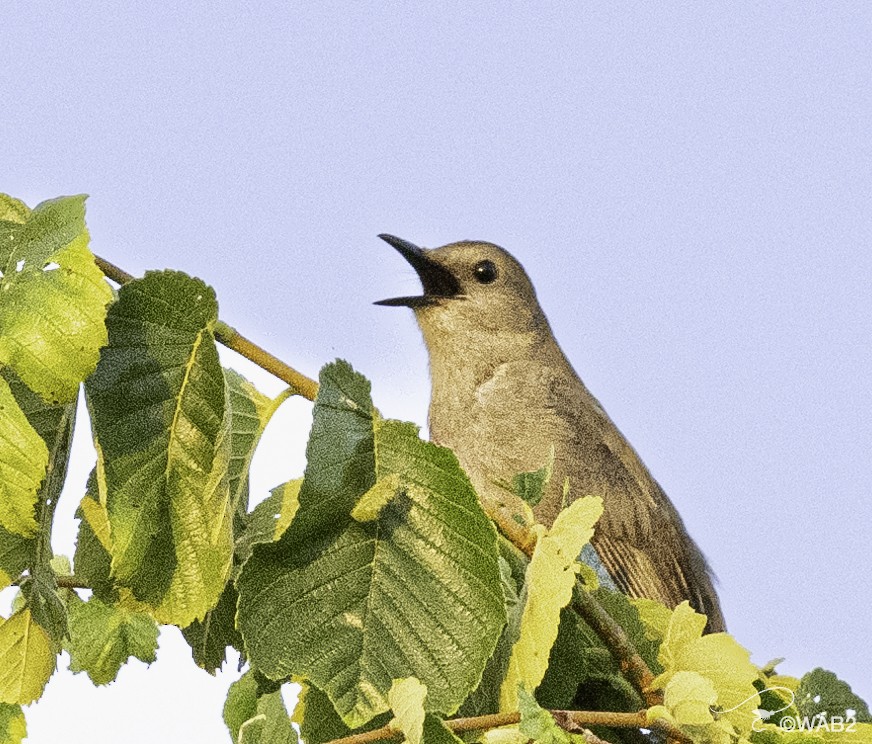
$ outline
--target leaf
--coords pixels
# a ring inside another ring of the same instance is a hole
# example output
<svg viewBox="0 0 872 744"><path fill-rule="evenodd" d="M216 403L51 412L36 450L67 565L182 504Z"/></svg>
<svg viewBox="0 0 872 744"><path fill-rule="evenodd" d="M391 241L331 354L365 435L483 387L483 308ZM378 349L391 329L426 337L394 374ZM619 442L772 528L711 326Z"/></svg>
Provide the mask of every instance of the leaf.
<svg viewBox="0 0 872 744"><path fill-rule="evenodd" d="M801 716L814 716L824 712L829 716L846 716L848 710L854 711L854 716L858 722L872 722L868 705L852 691L850 686L831 672L820 668L816 668L802 677L796 693L795 702Z"/></svg>
<svg viewBox="0 0 872 744"><path fill-rule="evenodd" d="M289 395L289 389L272 400L264 395L248 380L233 369L223 368L224 375L230 398L231 422L231 456L228 469L230 493L232 504L238 504L243 514L248 508L248 472L252 458L265 428L277 408Z"/></svg>
<svg viewBox="0 0 872 744"><path fill-rule="evenodd" d="M137 598L152 605L156 619L184 627L216 605L229 575L232 556L232 519L228 470L231 453L230 417L223 371L218 360L212 330L218 318L214 292L202 282L178 272L148 272L144 278L124 285L108 315L109 343L102 351L98 367L86 385L98 455L97 482L103 484L111 538L112 573L120 583L131 588Z"/></svg>
<svg viewBox="0 0 872 744"><path fill-rule="evenodd" d="M27 733L25 718L22 710L20 706L0 703L0 744L19 744L26 737Z"/></svg>
<svg viewBox="0 0 872 744"><path fill-rule="evenodd" d="M427 694L427 687L415 678L395 679L388 693L388 703L395 716L391 724L393 728L403 733L405 742L409 744L421 744L424 729L425 711L424 704Z"/></svg>
<svg viewBox="0 0 872 744"><path fill-rule="evenodd" d="M234 744L238 744L239 730L244 723L256 715L258 685L253 673L250 669L238 679L230 685L223 710L223 719L229 731Z"/></svg>
<svg viewBox="0 0 872 744"><path fill-rule="evenodd" d="M526 691L524 685L520 684L516 692L518 707L522 717L519 726L520 732L538 744L572 744L572 739L569 734L558 726L549 712L540 708L532 695Z"/></svg>
<svg viewBox="0 0 872 744"><path fill-rule="evenodd" d="M90 495L97 488L93 470L88 480L87 493L83 498L75 514L80 521L74 557L75 574L87 585L93 589L96 596L106 601L113 601L117 599L117 593L114 588L110 573L111 569L111 556L108 550L110 543L108 516L105 509Z"/></svg>
<svg viewBox="0 0 872 744"><path fill-rule="evenodd" d="M39 528L35 515L35 509L38 498L38 490L45 476L49 454L45 443L29 422L19 406L6 379L0 376L0 526L12 534L28 537L35 536Z"/></svg>
<svg viewBox="0 0 872 744"><path fill-rule="evenodd" d="M6 588L21 575L32 559L33 554L34 540L10 532L0 526L0 590Z"/></svg>
<svg viewBox="0 0 872 744"><path fill-rule="evenodd" d="M242 637L236 627L235 621L238 597L236 589L232 582L228 582L216 606L206 614L203 620L196 620L188 626L182 629L183 636L191 647L194 662L212 675L226 662L226 649L231 646L241 651L243 647Z"/></svg>
<svg viewBox="0 0 872 744"><path fill-rule="evenodd" d="M113 294L88 247L89 237L85 225L84 196L72 196L43 202L24 216L18 207L17 221L0 221L0 273L0 297L0 366L10 364L27 386L48 400L64 402L75 399L79 385L96 367L100 347L106 343L105 315ZM3 207L7 215L16 208L7 201Z"/></svg>
<svg viewBox="0 0 872 744"><path fill-rule="evenodd" d="M274 542L280 538L291 522L299 506L299 493L304 479L296 479L285 483L272 489L270 496L256 506L248 516L246 529L237 539L236 548L237 558L244 563L249 557L255 545Z"/></svg>
<svg viewBox="0 0 872 744"><path fill-rule="evenodd" d="M535 506L540 502L546 487L551 479L555 455L554 448L552 445L549 459L541 468L535 471L522 473L515 475L512 481L512 491L531 506Z"/></svg>
<svg viewBox="0 0 872 744"><path fill-rule="evenodd" d="M56 654L52 643L47 633L33 619L30 609L26 607L17 611L7 620L0 619L0 703L27 705L39 698L56 665Z"/></svg>
<svg viewBox="0 0 872 744"><path fill-rule="evenodd" d="M517 708L517 693L519 682L532 691L537 688L546 673L551 648L557 636L561 609L570 603L576 581L577 559L582 547L592 538L594 525L603 512L602 500L597 497L585 497L577 500L559 514L550 530L543 528L527 570L525 583L527 595L520 626L520 634L513 648L508 671L501 690L500 709L506 712Z"/></svg>
<svg viewBox="0 0 872 744"><path fill-rule="evenodd" d="M254 674L250 670L230 686L224 708L224 720L229 730L234 744L295 744L298 740L282 700L280 690L266 693L260 690Z"/></svg>
<svg viewBox="0 0 872 744"><path fill-rule="evenodd" d="M145 614L132 611L116 604L106 604L94 596L83 602L73 595L68 604L70 637L67 645L71 659L70 668L74 673L85 671L95 685L103 685L114 681L122 665L132 656L148 664L155 662L159 631L154 619Z"/></svg>
<svg viewBox="0 0 872 744"><path fill-rule="evenodd" d="M21 201L6 194L0 193L0 220L20 224L24 223L31 210Z"/></svg>
<svg viewBox="0 0 872 744"><path fill-rule="evenodd" d="M718 718L730 723L739 731L749 731L756 717L754 712L760 705L759 695L754 685L759 676L759 670L750 662L750 654L731 636L725 633L702 635L706 622L705 616L695 612L686 600L674 609L659 651L659 659L665 671L652 682L654 689L665 689L678 672L696 672L709 680L717 694Z"/></svg>
<svg viewBox="0 0 872 744"><path fill-rule="evenodd" d="M681 671L674 674L666 686L664 692L664 700L663 704L670 713L674 722L680 725L703 726L713 722L712 707L717 699L717 693L710 679L696 672Z"/></svg>
<svg viewBox="0 0 872 744"><path fill-rule="evenodd" d="M394 679L414 676L427 686L429 710L453 712L479 679L505 621L495 531L451 452L420 440L413 425L379 419L371 406L368 383L344 362L324 367L307 453L308 463L295 518L276 544L256 545L236 585L240 592L239 623L252 663L270 677L302 676L326 692L348 726L357 728L388 708L387 694ZM361 524L350 516L358 501L378 480L396 473L404 490L381 509L377 519Z"/></svg>

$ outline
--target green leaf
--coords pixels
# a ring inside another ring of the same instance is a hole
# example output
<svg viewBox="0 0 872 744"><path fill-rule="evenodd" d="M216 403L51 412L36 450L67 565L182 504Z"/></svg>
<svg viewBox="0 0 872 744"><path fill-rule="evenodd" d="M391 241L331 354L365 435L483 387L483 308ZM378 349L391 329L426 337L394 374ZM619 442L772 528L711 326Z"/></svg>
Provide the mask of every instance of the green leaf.
<svg viewBox="0 0 872 744"><path fill-rule="evenodd" d="M116 604L107 604L93 596L85 603L73 594L68 603L70 635L68 645L71 660L70 669L75 673L85 671L95 685L103 685L114 681L121 667L129 658L134 657L148 664L155 662L159 631L154 619L143 613L135 612Z"/></svg>
<svg viewBox="0 0 872 744"><path fill-rule="evenodd" d="M226 659L226 649L231 646L241 651L243 647L242 637L236 627L235 621L238 597L234 584L230 581L226 586L216 607L209 611L203 620L196 620L188 626L182 629L183 636L191 647L194 660L197 665L213 675L222 666Z"/></svg>
<svg viewBox="0 0 872 744"><path fill-rule="evenodd" d="M49 455L46 444L29 422L19 406L6 379L0 376L0 526L12 534L30 538L37 534L39 527L35 514L39 488L45 476Z"/></svg>
<svg viewBox="0 0 872 744"><path fill-rule="evenodd" d="M107 547L111 546L109 531L108 516L105 510L94 497L97 488L95 474L93 470L89 477L85 496L80 503L75 515L80 521L73 562L76 575L87 585L93 589L94 594L105 601L113 601L117 599L117 592L114 588L111 576L111 556ZM97 525L96 530L93 523Z"/></svg>
<svg viewBox="0 0 872 744"><path fill-rule="evenodd" d="M24 223L31 211L23 202L6 194L0 193L0 221L5 221L20 224Z"/></svg>
<svg viewBox="0 0 872 744"><path fill-rule="evenodd" d="M19 577L32 560L35 541L10 532L0 526L0 590L6 588Z"/></svg>
<svg viewBox="0 0 872 744"><path fill-rule="evenodd" d="M569 734L558 726L549 712L540 708L532 695L527 692L522 683L517 690L518 708L521 714L521 721L519 725L519 731L538 744L572 744L572 739Z"/></svg>
<svg viewBox="0 0 872 744"><path fill-rule="evenodd" d="M872 722L872 718L867 703L854 694L850 686L831 672L820 668L816 668L802 677L796 693L795 703L801 716L815 716L824 712L829 716L846 716L849 710L854 711L854 716L858 722Z"/></svg>
<svg viewBox="0 0 872 744"><path fill-rule="evenodd" d="M303 686L292 718L300 727L301 739L307 744L322 744L338 738L379 728L387 724L391 719L391 713L384 713L374 718L364 726L353 730L345 724L326 694L307 682Z"/></svg>
<svg viewBox="0 0 872 744"><path fill-rule="evenodd" d="M17 611L7 620L0 619L0 703L27 705L39 698L56 665L56 654L54 645L46 632L34 621L30 609L26 607Z"/></svg>
<svg viewBox="0 0 872 744"><path fill-rule="evenodd" d="M297 479L284 483L271 490L270 496L256 506L248 516L246 530L237 538L236 549L237 558L244 563L250 556L255 545L274 542L280 538L291 522L299 506L299 494L304 479Z"/></svg>
<svg viewBox="0 0 872 744"><path fill-rule="evenodd" d="M237 583L240 594L239 624L254 666L272 678L300 675L326 691L347 725L356 728L388 708L387 694L394 679L414 676L428 687L428 709L452 713L478 681L505 622L495 531L451 452L420 440L413 425L379 419L371 406L368 382L339 361L324 368L307 452L308 463L294 520L277 543L256 546ZM397 473L404 490L381 509L376 520L360 523L350 516L358 501L378 480Z"/></svg>
<svg viewBox="0 0 872 744"><path fill-rule="evenodd" d="M230 686L224 708L224 720L229 730L234 744L295 744L298 740L281 697L280 689L266 693L260 690L254 674L250 670Z"/></svg>
<svg viewBox="0 0 872 744"><path fill-rule="evenodd" d="M97 481L105 490L100 499L107 507L111 536L112 572L116 579L133 590L135 597L152 605L157 620L185 627L217 604L230 571L232 555L232 519L228 470L231 453L230 417L223 371L219 363L212 330L218 318L214 292L202 282L178 272L152 272L123 286L106 319L110 342L101 352L100 363L86 385L98 455Z"/></svg>
<svg viewBox="0 0 872 744"><path fill-rule="evenodd" d="M223 719L229 731L234 744L238 744L239 730L245 722L256 715L258 686L254 673L250 670L230 685L223 710Z"/></svg>
<svg viewBox="0 0 872 744"><path fill-rule="evenodd" d="M443 721L432 714L427 714L424 721L422 741L422 744L463 744L463 740L458 737L446 727Z"/></svg>
<svg viewBox="0 0 872 744"><path fill-rule="evenodd" d="M552 446L549 459L541 468L535 471L522 473L515 475L512 481L512 491L531 506L536 506L541 500L546 487L551 479L555 455L553 446Z"/></svg>
<svg viewBox="0 0 872 744"><path fill-rule="evenodd" d="M248 380L233 369L224 368L224 375L230 398L231 422L231 455L228 471L231 500L233 504L238 504L241 512L246 512L248 508L248 472L254 452L266 426L277 408L289 395L289 389L272 400L263 394Z"/></svg>
<svg viewBox="0 0 872 744"><path fill-rule="evenodd" d="M72 196L43 202L25 216L23 221L0 221L0 298L0 365L11 365L24 382L47 400L70 401L75 398L79 385L96 367L100 347L106 343L105 314L113 294L88 247L89 237L85 225L84 196Z"/></svg>
<svg viewBox="0 0 872 744"><path fill-rule="evenodd" d="M4 703L0 703L0 744L19 744L26 737L27 733L25 718L22 710L19 705L12 705Z"/></svg>
<svg viewBox="0 0 872 744"><path fill-rule="evenodd" d="M603 512L602 500L597 497L585 497L577 500L561 512L549 530L542 528L526 576L525 584L527 595L520 626L519 637L513 648L508 672L502 686L500 708L504 711L516 710L517 704L517 692L519 683L534 691L539 685L547 670L550 651L558 634L561 610L570 602L577 575L577 559L582 547L592 538L594 525Z"/></svg>
<svg viewBox="0 0 872 744"><path fill-rule="evenodd" d="M394 715L392 726L403 733L406 744L421 744L424 729L425 711L424 705L427 694L427 687L414 677L394 680L388 695L388 704Z"/></svg>
<svg viewBox="0 0 872 744"><path fill-rule="evenodd" d="M498 712L500 688L508 667L511 652L518 635L523 606L518 594L518 588L509 562L501 556L499 560L507 621L494 652L488 661L477 688L471 693L458 712L460 716L472 717Z"/></svg>

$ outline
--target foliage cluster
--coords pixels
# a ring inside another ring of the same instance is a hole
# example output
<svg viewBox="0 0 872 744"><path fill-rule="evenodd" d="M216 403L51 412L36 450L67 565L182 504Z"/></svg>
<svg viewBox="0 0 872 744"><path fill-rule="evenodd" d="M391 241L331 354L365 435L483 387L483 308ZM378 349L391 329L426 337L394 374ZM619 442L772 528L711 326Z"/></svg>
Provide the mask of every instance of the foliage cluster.
<svg viewBox="0 0 872 744"><path fill-rule="evenodd" d="M429 744L454 741L539 742L659 740L763 744L872 741L869 710L836 676L818 669L797 680L751 664L749 653L727 634L702 635L706 619L684 604L672 609L650 601L632 600L597 582L597 573L578 561L603 507L595 494L573 502L549 529L532 522L530 509L549 474L547 468L514 479L514 494L496 509L480 502L452 452L422 440L413 424L383 419L371 401L369 382L341 360L321 371L303 477L278 486L252 509L247 477L254 450L274 411L299 385L270 400L243 377L220 364L215 341L222 331L215 292L201 281L176 271L151 272L113 290L88 246L83 196L55 199L31 209L11 197L0 196L0 588L18 587L9 617L0 617L0 744L16 744L26 735L23 708L40 697L64 649L72 672L85 672L97 686L110 683L130 658L154 661L160 624L182 627L196 664L212 673L225 662L227 648L238 649L246 668L228 694L223 717L236 744L390 739ZM68 463L77 399L83 388L98 460L78 505L79 533L73 562L52 552L51 530ZM281 685L302 684L301 702L290 715L283 704Z"/></svg>

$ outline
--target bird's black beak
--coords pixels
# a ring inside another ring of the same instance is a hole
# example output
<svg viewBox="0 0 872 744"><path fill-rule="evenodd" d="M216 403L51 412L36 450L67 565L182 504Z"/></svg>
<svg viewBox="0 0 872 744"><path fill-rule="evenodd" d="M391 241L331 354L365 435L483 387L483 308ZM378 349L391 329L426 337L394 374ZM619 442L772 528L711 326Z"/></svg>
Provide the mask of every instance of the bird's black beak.
<svg viewBox="0 0 872 744"><path fill-rule="evenodd" d="M460 284L450 271L427 255L427 251L403 239L387 234L380 234L379 237L397 250L413 267L421 280L424 292L422 296L401 297L382 300L375 302L376 305L391 306L404 306L414 308L434 304L440 300L458 295L460 291Z"/></svg>

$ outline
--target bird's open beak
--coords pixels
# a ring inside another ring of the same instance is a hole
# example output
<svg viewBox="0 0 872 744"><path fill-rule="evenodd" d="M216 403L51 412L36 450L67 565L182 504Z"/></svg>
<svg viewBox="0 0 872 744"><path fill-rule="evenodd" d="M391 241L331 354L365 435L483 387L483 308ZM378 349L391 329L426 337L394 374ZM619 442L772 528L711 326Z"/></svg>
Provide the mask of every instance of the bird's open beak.
<svg viewBox="0 0 872 744"><path fill-rule="evenodd" d="M427 251L403 239L382 233L379 237L397 250L413 267L421 280L424 292L422 296L401 297L382 300L375 302L376 305L391 306L404 306L414 308L433 304L441 299L455 296L460 293L460 286L457 280L450 271L427 255Z"/></svg>

